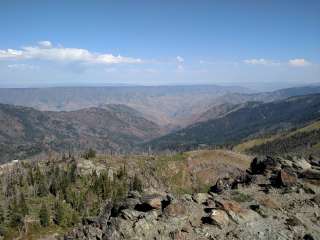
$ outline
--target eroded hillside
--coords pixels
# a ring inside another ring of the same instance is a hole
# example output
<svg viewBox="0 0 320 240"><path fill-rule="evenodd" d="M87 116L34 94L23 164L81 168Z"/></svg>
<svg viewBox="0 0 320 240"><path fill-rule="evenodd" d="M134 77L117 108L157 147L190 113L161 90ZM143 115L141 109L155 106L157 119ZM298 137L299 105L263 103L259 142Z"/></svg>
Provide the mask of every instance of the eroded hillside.
<svg viewBox="0 0 320 240"><path fill-rule="evenodd" d="M10 105L0 104L0 162L4 162L8 160L20 159L51 151L69 151L84 150L91 147L103 151L127 151L133 147L136 143L143 142L161 135L162 131L158 125L146 119L137 111L126 106L120 105L109 105L104 108L91 108L67 112L49 112L39 111L31 108L21 107Z"/></svg>

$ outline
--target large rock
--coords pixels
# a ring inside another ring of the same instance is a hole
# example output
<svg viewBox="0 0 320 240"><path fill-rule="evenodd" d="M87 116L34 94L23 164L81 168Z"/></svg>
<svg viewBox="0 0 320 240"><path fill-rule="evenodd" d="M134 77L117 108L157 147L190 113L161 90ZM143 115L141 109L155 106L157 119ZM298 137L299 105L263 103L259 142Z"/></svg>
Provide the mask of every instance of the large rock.
<svg viewBox="0 0 320 240"><path fill-rule="evenodd" d="M131 209L123 209L121 212L121 216L125 219L130 220L134 220L139 218L139 217L143 215L143 213L142 212Z"/></svg>
<svg viewBox="0 0 320 240"><path fill-rule="evenodd" d="M221 228L222 228L226 226L230 223L230 220L227 213L225 211L217 209L213 210L212 211L209 215L209 219L210 219L212 224L216 225Z"/></svg>
<svg viewBox="0 0 320 240"><path fill-rule="evenodd" d="M235 202L236 201L229 200L219 199L221 200L216 200L216 206L221 209L226 211L227 212L233 211L234 212L238 213L244 211L244 210L239 203Z"/></svg>
<svg viewBox="0 0 320 240"><path fill-rule="evenodd" d="M264 174L269 171L272 172L273 172L282 168L281 167L280 160L269 156L268 156L264 158L254 158L251 163L250 168L252 174Z"/></svg>
<svg viewBox="0 0 320 240"><path fill-rule="evenodd" d="M208 193L195 193L197 194L193 194L192 198L196 203L201 204L206 203L207 199L208 199L209 195Z"/></svg>
<svg viewBox="0 0 320 240"><path fill-rule="evenodd" d="M320 194L318 194L312 198L312 201L316 203L319 207L320 205Z"/></svg>
<svg viewBox="0 0 320 240"><path fill-rule="evenodd" d="M154 209L161 209L162 207L162 202L164 199L164 197L162 195L158 194L151 194L149 195L145 195L141 200L141 204L139 204L136 206L136 210L143 211L148 211Z"/></svg>
<svg viewBox="0 0 320 240"><path fill-rule="evenodd" d="M232 187L233 181L228 177L224 177L226 178L219 178L216 183L215 185L210 188L210 192L217 193L219 194L227 190L230 190Z"/></svg>
<svg viewBox="0 0 320 240"><path fill-rule="evenodd" d="M103 231L100 229L91 225L85 225L87 226L82 226L73 230L68 235L64 237L64 240L72 240L76 239L81 240L102 240Z"/></svg>
<svg viewBox="0 0 320 240"><path fill-rule="evenodd" d="M291 187L297 184L297 176L293 173L289 171L284 170L280 170L277 177L276 185L280 187Z"/></svg>
<svg viewBox="0 0 320 240"><path fill-rule="evenodd" d="M304 159L295 159L293 162L292 166L298 170L301 171L303 171L311 169L312 165L311 167L311 164Z"/></svg>
<svg viewBox="0 0 320 240"><path fill-rule="evenodd" d="M164 209L164 213L168 216L173 217L180 217L185 215L187 211L185 206L179 202L177 202L175 203L170 204Z"/></svg>
<svg viewBox="0 0 320 240"><path fill-rule="evenodd" d="M221 210L224 210L233 221L239 224L241 224L249 222L253 222L259 219L260 219L260 215L254 211L250 209L244 208L238 203L230 200L220 200L216 202L217 206L219 206Z"/></svg>

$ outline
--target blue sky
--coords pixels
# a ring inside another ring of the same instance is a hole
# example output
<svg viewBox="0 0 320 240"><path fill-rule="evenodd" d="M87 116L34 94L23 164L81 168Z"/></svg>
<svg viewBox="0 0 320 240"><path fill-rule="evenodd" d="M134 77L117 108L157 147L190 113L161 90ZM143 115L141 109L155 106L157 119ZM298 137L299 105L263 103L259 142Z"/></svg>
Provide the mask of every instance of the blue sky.
<svg viewBox="0 0 320 240"><path fill-rule="evenodd" d="M320 1L274 0L209 1L204 0L172 1L161 0L137 1L79 1L75 0L63 1L30 1L1 0L0 5L0 86L24 87L29 86L45 86L123 84L155 85L170 84L215 84L278 87L320 82Z"/></svg>

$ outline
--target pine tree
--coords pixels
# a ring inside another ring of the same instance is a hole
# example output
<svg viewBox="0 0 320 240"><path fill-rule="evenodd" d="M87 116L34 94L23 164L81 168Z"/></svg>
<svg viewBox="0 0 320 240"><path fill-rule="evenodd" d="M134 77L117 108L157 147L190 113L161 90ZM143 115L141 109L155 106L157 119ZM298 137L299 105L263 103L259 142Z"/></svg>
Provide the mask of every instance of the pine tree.
<svg viewBox="0 0 320 240"><path fill-rule="evenodd" d="M47 187L46 186L45 181L42 177L39 183L37 191L37 195L40 197L43 197L47 195L48 193Z"/></svg>
<svg viewBox="0 0 320 240"><path fill-rule="evenodd" d="M29 210L27 204L23 193L20 194L19 207L20 213L24 216L28 214Z"/></svg>
<svg viewBox="0 0 320 240"><path fill-rule="evenodd" d="M28 184L32 186L34 185L34 177L33 173L32 168L29 168L28 173L28 178L27 176L28 182Z"/></svg>
<svg viewBox="0 0 320 240"><path fill-rule="evenodd" d="M54 207L55 212L54 213L54 220L55 224L59 225L63 225L64 223L64 211L62 203L58 200L57 200Z"/></svg>
<svg viewBox="0 0 320 240"><path fill-rule="evenodd" d="M73 162L71 165L70 169L68 173L69 177L69 181L73 183L76 181L76 173L77 167L76 163Z"/></svg>
<svg viewBox="0 0 320 240"><path fill-rule="evenodd" d="M2 225L5 221L5 214L3 209L1 205L0 206L0 225Z"/></svg>
<svg viewBox="0 0 320 240"><path fill-rule="evenodd" d="M38 165L36 165L35 169L34 180L36 184L40 184L41 180L43 180L43 176Z"/></svg>
<svg viewBox="0 0 320 240"><path fill-rule="evenodd" d="M9 224L11 227L17 227L22 225L23 223L23 215L22 215L17 203L16 197L14 197L11 203L8 208L8 212Z"/></svg>
<svg viewBox="0 0 320 240"><path fill-rule="evenodd" d="M143 188L143 185L141 180L136 174L133 179L132 186L131 185L132 190L140 192L142 192Z"/></svg>
<svg viewBox="0 0 320 240"><path fill-rule="evenodd" d="M57 196L59 187L57 181L57 180L55 177L52 181L52 182L49 188L50 193L54 195L55 196Z"/></svg>
<svg viewBox="0 0 320 240"><path fill-rule="evenodd" d="M49 225L49 213L47 208L45 204L43 202L39 213L39 217L41 226L46 227Z"/></svg>

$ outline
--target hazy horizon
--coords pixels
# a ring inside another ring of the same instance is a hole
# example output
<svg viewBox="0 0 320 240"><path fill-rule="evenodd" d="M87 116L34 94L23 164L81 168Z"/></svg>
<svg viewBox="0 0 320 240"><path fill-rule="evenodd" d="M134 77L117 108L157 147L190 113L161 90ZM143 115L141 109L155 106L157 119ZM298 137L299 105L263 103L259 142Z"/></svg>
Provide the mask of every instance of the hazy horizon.
<svg viewBox="0 0 320 240"><path fill-rule="evenodd" d="M269 90L318 83L320 74L320 29L318 25L320 21L320 2L311 0L306 4L301 1L251 1L247 0L240 2L227 1L222 3L217 1L186 2L180 1L165 1L160 3L147 1L128 2L101 1L79 2L69 1L63 4L50 1L6 1L1 1L0 25L4 30L0 42L0 87L31 87L76 86L129 85L197 85L212 84L229 86L237 85L258 90Z"/></svg>

